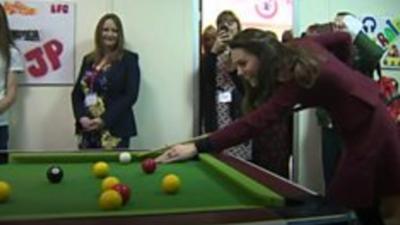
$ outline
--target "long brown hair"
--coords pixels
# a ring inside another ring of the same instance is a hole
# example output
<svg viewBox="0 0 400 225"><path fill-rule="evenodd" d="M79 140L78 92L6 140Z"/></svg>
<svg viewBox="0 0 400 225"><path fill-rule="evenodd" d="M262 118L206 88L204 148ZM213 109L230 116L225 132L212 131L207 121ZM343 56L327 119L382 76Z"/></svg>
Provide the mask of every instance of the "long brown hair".
<svg viewBox="0 0 400 225"><path fill-rule="evenodd" d="M109 19L110 19L116 24L118 31L118 40L115 48L111 54L110 60L111 62L115 61L120 60L123 54L124 46L124 33L122 23L120 19L116 14L112 13L107 13L109 14L106 14L101 18L97 24L95 34L95 49L91 55L91 57L94 61L96 63L100 62L101 60L105 55L105 49L103 45L103 43L102 30L105 22Z"/></svg>
<svg viewBox="0 0 400 225"><path fill-rule="evenodd" d="M217 30L214 26L210 25L208 25L204 30L201 35L201 50L203 55L204 55L210 52L213 45L214 45L217 35Z"/></svg>
<svg viewBox="0 0 400 225"><path fill-rule="evenodd" d="M8 22L7 16L4 8L2 4L0 4L0 52L1 56L5 59L6 67L7 72L10 64L11 58L11 56L10 47L15 45L14 44Z"/></svg>
<svg viewBox="0 0 400 225"><path fill-rule="evenodd" d="M245 92L243 103L243 110L246 112L253 110L273 94L280 83L294 81L300 86L304 88L308 88L312 87L319 73L318 63L315 57L309 53L299 48L289 45L285 45L281 43L273 36L262 30L250 28L238 33L229 44L232 49L240 48L251 54L255 55L259 59L260 63L259 71L256 75L257 85L253 88L248 82L244 82Z"/></svg>

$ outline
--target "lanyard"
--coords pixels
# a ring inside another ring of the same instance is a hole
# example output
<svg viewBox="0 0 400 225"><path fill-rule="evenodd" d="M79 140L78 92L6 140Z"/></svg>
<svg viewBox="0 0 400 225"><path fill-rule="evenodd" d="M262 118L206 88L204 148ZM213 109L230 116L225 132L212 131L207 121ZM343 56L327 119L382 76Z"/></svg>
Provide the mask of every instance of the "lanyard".
<svg viewBox="0 0 400 225"><path fill-rule="evenodd" d="M94 89L94 85L95 81L99 74L99 72L93 65L94 69L93 67L92 69L88 71L87 80L90 92L89 90L90 94L91 93L95 92L93 91Z"/></svg>
<svg viewBox="0 0 400 225"><path fill-rule="evenodd" d="M94 88L94 84L96 80L101 73L107 65L106 61L101 61L98 65L94 64L92 65L91 74L89 76L89 83L90 91L93 92Z"/></svg>
<svg viewBox="0 0 400 225"><path fill-rule="evenodd" d="M90 74L88 75L89 89L92 94L94 89L94 84L97 78L100 74L103 71L110 66L110 65L106 59L102 59L100 63L92 65L92 69L90 70Z"/></svg>

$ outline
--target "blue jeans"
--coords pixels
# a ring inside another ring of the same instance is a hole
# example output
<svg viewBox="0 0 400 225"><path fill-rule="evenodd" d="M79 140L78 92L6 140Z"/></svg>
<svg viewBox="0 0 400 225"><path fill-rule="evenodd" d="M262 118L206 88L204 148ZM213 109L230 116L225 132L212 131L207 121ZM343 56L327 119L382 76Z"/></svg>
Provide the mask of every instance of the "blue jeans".
<svg viewBox="0 0 400 225"><path fill-rule="evenodd" d="M0 126L0 164L4 164L8 162L8 151L7 153L8 148L9 132L8 126Z"/></svg>

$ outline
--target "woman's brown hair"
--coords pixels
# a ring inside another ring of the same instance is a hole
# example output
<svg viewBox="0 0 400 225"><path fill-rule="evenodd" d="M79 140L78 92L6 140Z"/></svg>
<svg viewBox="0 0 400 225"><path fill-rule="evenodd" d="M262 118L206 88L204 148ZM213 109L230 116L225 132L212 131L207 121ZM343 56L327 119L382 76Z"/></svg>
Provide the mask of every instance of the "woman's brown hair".
<svg viewBox="0 0 400 225"><path fill-rule="evenodd" d="M216 20L217 28L219 29L221 24L225 21L228 20L232 20L236 23L238 27L238 31L242 30L241 29L241 23L239 19L234 12L229 10L224 10L226 11L223 11L218 15Z"/></svg>
<svg viewBox="0 0 400 225"><path fill-rule="evenodd" d="M122 23L120 19L116 14L112 13L108 13L103 16L99 21L96 27L95 36L95 49L91 55L91 57L94 61L96 63L100 62L103 57L104 57L105 53L105 49L103 45L103 43L102 30L105 22L110 19L114 22L117 27L118 33L118 40L116 45L111 54L111 56L109 60L112 62L119 60L120 60L123 54L124 46L124 33Z"/></svg>
<svg viewBox="0 0 400 225"><path fill-rule="evenodd" d="M293 81L303 88L311 88L319 74L318 63L315 57L309 53L301 49L289 44L282 44L273 36L262 30L250 28L238 33L229 44L232 49L240 48L251 54L255 55L258 59L260 65L258 73L256 76L257 83L256 87L252 87L246 82L244 82L245 92L243 103L243 108L246 113L254 109L272 95L280 83Z"/></svg>
<svg viewBox="0 0 400 225"><path fill-rule="evenodd" d="M6 65L7 72L10 65L11 57L10 47L14 45L11 33L9 26L7 17L6 12L2 4L0 4L0 53L3 58L4 58Z"/></svg>

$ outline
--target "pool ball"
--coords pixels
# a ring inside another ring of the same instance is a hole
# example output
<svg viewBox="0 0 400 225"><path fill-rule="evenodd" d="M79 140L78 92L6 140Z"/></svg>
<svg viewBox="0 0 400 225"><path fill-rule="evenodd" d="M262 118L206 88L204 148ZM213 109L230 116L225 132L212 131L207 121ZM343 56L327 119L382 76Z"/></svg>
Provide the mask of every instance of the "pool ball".
<svg viewBox="0 0 400 225"><path fill-rule="evenodd" d="M50 166L47 171L47 176L48 180L52 183L58 183L62 180L63 176L63 171L61 167L57 166Z"/></svg>
<svg viewBox="0 0 400 225"><path fill-rule="evenodd" d="M132 157L130 153L128 152L123 152L119 154L119 162L126 164L131 162Z"/></svg>
<svg viewBox="0 0 400 225"><path fill-rule="evenodd" d="M105 162L101 161L94 164L92 170L94 175L98 178L102 178L106 177L109 173L109 165Z"/></svg>
<svg viewBox="0 0 400 225"><path fill-rule="evenodd" d="M154 172L156 170L157 164L155 160L151 158L147 158L149 159L146 159L141 163L142 169L145 173L150 174Z"/></svg>
<svg viewBox="0 0 400 225"><path fill-rule="evenodd" d="M173 174L169 174L165 176L164 177L162 181L162 189L165 193L169 194L173 194L177 192L180 188L181 184L180 178L177 175Z"/></svg>
<svg viewBox="0 0 400 225"><path fill-rule="evenodd" d="M131 191L128 185L122 184L121 183L114 185L112 188L112 189L118 191L121 196L123 201L123 205L124 205L129 201L131 193Z"/></svg>
<svg viewBox="0 0 400 225"><path fill-rule="evenodd" d="M122 203L123 201L121 196L118 191L112 190L111 189L104 192L100 195L99 201L98 203L101 209L106 210L111 210L120 208L122 205Z"/></svg>
<svg viewBox="0 0 400 225"><path fill-rule="evenodd" d="M102 190L105 191L110 189L115 185L120 183L119 179L118 178L113 176L109 176L109 177L104 178L102 182Z"/></svg>
<svg viewBox="0 0 400 225"><path fill-rule="evenodd" d="M5 202L7 201L9 197L11 192L11 188L9 184L8 183L4 181L0 181L0 202Z"/></svg>

